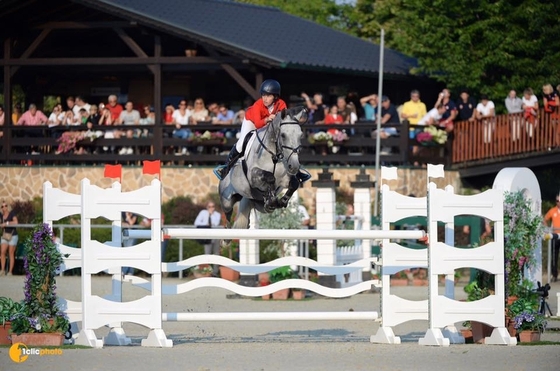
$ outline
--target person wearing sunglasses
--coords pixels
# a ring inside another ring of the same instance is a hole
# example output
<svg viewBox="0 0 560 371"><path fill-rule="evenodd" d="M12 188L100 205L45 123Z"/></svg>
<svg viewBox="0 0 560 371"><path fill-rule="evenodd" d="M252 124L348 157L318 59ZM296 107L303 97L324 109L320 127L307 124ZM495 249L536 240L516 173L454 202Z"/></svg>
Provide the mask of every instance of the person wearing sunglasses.
<svg viewBox="0 0 560 371"><path fill-rule="evenodd" d="M0 202L0 225L2 228L2 234L0 248L0 276L6 275L6 257L9 252L9 268L8 275L12 275L15 264L15 253L18 241L18 235L17 230L14 226L18 224L18 220L13 210L10 210L8 203L5 201Z"/></svg>
<svg viewBox="0 0 560 371"><path fill-rule="evenodd" d="M557 281L558 273L558 258L560 247L560 240L557 235L560 234L560 194L555 197L555 206L550 209L544 216L544 224L551 227L551 231L553 234L552 244L551 271L552 275L552 279L555 283Z"/></svg>

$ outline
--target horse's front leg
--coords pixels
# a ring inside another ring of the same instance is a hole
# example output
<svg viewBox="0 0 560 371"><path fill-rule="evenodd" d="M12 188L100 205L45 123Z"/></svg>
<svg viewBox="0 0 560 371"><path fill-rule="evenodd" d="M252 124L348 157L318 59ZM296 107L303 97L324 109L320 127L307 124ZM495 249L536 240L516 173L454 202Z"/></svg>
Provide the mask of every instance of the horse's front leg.
<svg viewBox="0 0 560 371"><path fill-rule="evenodd" d="M291 176L289 183L288 190L280 200L279 203L279 207L285 208L287 206L290 199L298 188L299 188L300 184L300 183L296 176Z"/></svg>

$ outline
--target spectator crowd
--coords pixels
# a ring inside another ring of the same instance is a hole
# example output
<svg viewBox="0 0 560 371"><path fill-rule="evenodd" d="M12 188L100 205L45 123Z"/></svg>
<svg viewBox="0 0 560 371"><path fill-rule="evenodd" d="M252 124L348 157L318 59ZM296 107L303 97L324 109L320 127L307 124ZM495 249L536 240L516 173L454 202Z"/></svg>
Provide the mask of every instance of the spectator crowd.
<svg viewBox="0 0 560 371"><path fill-rule="evenodd" d="M484 143L491 143L497 106L487 95L481 94L477 102L467 90L461 90L458 97L454 100L450 89L443 89L438 95L432 108L422 102L420 90L411 90L409 100L398 106L386 95L379 96L374 93L360 97L356 92L337 97L335 104L329 105L321 93L316 93L311 96L304 92L300 97L310 111L309 123L327 125L350 125L360 122L376 123L380 119L381 129L379 133L372 127L371 136L379 135L382 139L403 134L399 127L406 120L410 125L409 135L412 140L426 127L434 126L452 136L457 121L480 122L484 124ZM14 104L11 120L13 125L34 128L42 127L49 130L26 130L24 136L31 137L49 135L57 139L59 146L53 150L57 154L71 152L75 154L89 153L101 150L122 155L139 154L143 150L141 146L102 147L89 147L82 142L86 139L93 140L97 138L133 138L151 137L156 119L154 107L150 104L137 104L131 101L119 103L117 95L109 95L106 101L91 104L82 96L68 96L65 101L55 104L50 113L44 113L32 102L23 113L21 103ZM200 152L200 146L190 143L197 137L196 124L216 124L216 133L227 139L236 137L245 113L243 109L233 111L224 103L211 102L207 105L201 97L194 100L181 99L177 105L167 104L163 113L164 137L186 140L184 145L165 149L167 154L171 151L177 155L188 155L194 151ZM555 88L550 84L542 86L542 95L540 100L531 88L527 88L519 95L514 89L503 99L506 112L517 117L512 120L511 139L516 140L525 132L529 137L533 134L541 106L545 113L558 121L560 85ZM34 155L42 153L46 149L28 146L25 151ZM3 108L0 104L0 126L6 122ZM560 146L560 130L557 130L556 146ZM0 137L5 133L0 130Z"/></svg>

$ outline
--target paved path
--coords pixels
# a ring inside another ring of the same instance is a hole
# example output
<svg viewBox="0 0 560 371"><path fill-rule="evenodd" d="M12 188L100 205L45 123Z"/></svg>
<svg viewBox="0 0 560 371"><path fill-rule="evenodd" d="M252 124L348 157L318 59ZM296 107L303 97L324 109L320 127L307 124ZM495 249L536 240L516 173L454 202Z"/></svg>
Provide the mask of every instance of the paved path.
<svg viewBox="0 0 560 371"><path fill-rule="evenodd" d="M0 348L0 370L101 370L105 371L148 370L267 370L464 370L468 369L499 370L560 370L560 346L515 346L453 345L447 348L418 346L417 339L425 333L427 325L425 321L414 321L396 327L394 332L404 340L402 345L381 345L369 343L369 337L377 331L378 323L362 321L298 321L264 322L164 323L164 330L175 345L170 349L140 348L140 340L149 333L144 327L126 323L124 329L134 342L130 347L106 347L102 349L65 349L62 356L31 356L23 364L15 364L8 358L8 348ZM164 297L164 312L281 311L364 311L379 310L379 293L366 293L343 299L315 298L300 302L289 301L285 302L226 298L231 293L218 289L201 289L183 295ZM23 296L23 276L0 277L0 295L20 300ZM80 293L79 277L59 277L58 282L58 295L79 301ZM395 292L404 297L417 301L427 295L427 287L396 287ZM105 295L111 289L109 277L94 277L94 294ZM124 284L125 300L133 300L144 295L147 291ZM550 306L556 314L556 293L560 288L560 283L553 283ZM543 340L560 341L560 332L545 332ZM99 339L107 333L107 328L96 330ZM457 298L465 297L461 287L456 292ZM165 279L165 283L176 283L178 279ZM560 327L560 322L551 322L551 326Z"/></svg>

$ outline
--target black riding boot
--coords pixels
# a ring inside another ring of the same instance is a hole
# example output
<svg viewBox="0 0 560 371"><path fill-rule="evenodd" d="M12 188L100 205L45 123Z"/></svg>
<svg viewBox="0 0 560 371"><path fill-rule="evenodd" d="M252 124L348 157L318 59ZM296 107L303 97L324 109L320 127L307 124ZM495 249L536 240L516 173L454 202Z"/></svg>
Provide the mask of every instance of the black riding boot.
<svg viewBox="0 0 560 371"><path fill-rule="evenodd" d="M226 163L227 164L220 169L219 170L219 175L220 179L224 179L227 175L235 163L238 161L242 154L238 152L235 145L234 145L229 154Z"/></svg>

